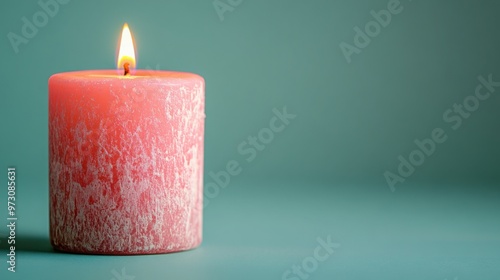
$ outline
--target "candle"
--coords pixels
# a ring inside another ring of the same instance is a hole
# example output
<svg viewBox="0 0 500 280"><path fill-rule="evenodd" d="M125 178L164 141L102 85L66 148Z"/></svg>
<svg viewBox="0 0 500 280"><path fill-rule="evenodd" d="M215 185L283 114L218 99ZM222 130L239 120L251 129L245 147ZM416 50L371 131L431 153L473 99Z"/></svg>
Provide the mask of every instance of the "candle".
<svg viewBox="0 0 500 280"><path fill-rule="evenodd" d="M202 206L204 115L204 79L196 74L177 72L135 70L135 56L132 39L126 25L123 30L118 64L119 70L102 70L61 73L51 76L49 80L49 155L50 231L51 242L54 248L62 251L95 254L144 254L165 253L196 248L202 241Z"/></svg>

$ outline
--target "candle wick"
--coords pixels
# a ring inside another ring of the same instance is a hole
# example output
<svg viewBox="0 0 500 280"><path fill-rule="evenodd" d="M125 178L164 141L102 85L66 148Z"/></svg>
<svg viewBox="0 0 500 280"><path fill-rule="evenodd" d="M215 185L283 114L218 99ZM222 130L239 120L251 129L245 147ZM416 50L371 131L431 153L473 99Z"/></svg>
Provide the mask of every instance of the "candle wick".
<svg viewBox="0 0 500 280"><path fill-rule="evenodd" d="M130 65L127 61L126 64L125 62L123 66L124 68L124 75L127 76L125 75L130 75L130 69L129 67Z"/></svg>

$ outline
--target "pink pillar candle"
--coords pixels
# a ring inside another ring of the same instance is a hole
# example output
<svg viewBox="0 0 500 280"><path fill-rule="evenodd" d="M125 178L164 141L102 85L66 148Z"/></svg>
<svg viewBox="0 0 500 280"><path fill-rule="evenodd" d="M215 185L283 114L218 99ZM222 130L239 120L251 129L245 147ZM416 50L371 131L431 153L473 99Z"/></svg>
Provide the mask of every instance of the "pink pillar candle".
<svg viewBox="0 0 500 280"><path fill-rule="evenodd" d="M189 73L158 71L136 71L133 76L121 76L114 70L96 70L54 74L49 80L49 180L50 202L50 236L53 247L58 250L70 252L96 254L146 254L165 253L191 249L200 245L202 237L202 203L204 128L204 81L202 77Z"/></svg>

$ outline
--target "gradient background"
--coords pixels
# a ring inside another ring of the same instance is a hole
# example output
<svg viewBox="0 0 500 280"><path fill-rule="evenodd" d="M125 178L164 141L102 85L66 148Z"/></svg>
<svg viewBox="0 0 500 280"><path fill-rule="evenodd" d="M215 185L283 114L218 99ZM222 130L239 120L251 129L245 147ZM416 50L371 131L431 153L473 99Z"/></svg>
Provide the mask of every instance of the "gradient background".
<svg viewBox="0 0 500 280"><path fill-rule="evenodd" d="M17 273L7 272L5 249L6 226L0 226L2 245L0 272L1 279L119 279L112 272L124 270L137 279L281 279L284 271L312 255L318 237L331 236L341 247L309 275L309 279L500 279L500 273L500 130L500 89L487 100L456 131L443 121L443 112L473 93L480 75L500 80L500 41L498 37L500 1L401 1L402 11L348 63L339 47L342 41L353 45L354 29L374 20L369 11L386 9L388 0L366 1L298 0L245 0L220 19L211 0L141 1L75 1L59 6L59 12L15 53L7 37L9 31L21 35L22 17L30 18L41 9L35 0L1 2L0 7L0 88L0 168L3 175L0 197L0 225L6 223L7 166L17 167L17 255ZM52 251L48 239L47 79L54 73L74 70L114 68L117 44L123 22L128 22L136 40L139 68L187 71L202 75L206 80L205 184L212 181L208 173L223 170L230 159L240 161L243 170L204 210L204 244L198 249L178 254L122 257L61 254ZM386 170L397 173L398 155L406 156L416 148L413 140L428 138L435 127L444 128L449 138L406 181L391 192L383 175ZM298 116L250 163L237 150L238 145L267 126L275 108L284 108Z"/></svg>

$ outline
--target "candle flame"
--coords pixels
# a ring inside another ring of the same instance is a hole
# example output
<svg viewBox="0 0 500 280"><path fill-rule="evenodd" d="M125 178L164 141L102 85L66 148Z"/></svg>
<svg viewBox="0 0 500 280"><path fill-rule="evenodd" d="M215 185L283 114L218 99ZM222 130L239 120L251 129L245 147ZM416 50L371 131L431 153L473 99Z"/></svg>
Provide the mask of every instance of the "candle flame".
<svg viewBox="0 0 500 280"><path fill-rule="evenodd" d="M125 64L129 62L129 67L132 69L136 67L135 51L133 38L127 23L125 23L122 30L121 38L118 57L117 68L119 69L123 69Z"/></svg>

